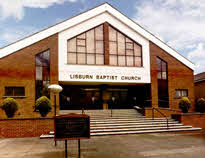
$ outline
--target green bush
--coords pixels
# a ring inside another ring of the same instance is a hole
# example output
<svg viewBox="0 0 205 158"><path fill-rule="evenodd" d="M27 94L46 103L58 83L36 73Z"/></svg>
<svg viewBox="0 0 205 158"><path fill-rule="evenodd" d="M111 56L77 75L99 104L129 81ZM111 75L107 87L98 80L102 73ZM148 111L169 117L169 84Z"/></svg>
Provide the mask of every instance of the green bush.
<svg viewBox="0 0 205 158"><path fill-rule="evenodd" d="M15 99L11 98L8 98L4 99L4 100L1 107L5 112L8 118L12 118L17 110L18 110L18 104Z"/></svg>
<svg viewBox="0 0 205 158"><path fill-rule="evenodd" d="M45 96L40 97L38 100L37 98L36 105L36 110L40 110L39 111L42 117L44 117L51 111L52 107L51 106L51 101Z"/></svg>
<svg viewBox="0 0 205 158"><path fill-rule="evenodd" d="M203 98L199 98L196 103L196 111L203 113L205 113L205 99Z"/></svg>
<svg viewBox="0 0 205 158"><path fill-rule="evenodd" d="M182 111L183 113L187 113L188 111L191 106L190 100L186 97L182 97L179 103L179 107Z"/></svg>

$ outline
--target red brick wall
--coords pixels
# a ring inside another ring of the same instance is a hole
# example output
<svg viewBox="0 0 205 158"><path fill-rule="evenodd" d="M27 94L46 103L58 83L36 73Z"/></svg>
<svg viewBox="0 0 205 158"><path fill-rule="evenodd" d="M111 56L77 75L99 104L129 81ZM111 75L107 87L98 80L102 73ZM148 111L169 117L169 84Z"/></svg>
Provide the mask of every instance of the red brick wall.
<svg viewBox="0 0 205 158"><path fill-rule="evenodd" d="M152 103L154 107L158 107L158 95L157 76L157 71L156 58L157 56L166 61L168 65L168 74L169 100L169 104L171 109L179 109L178 104L180 99L175 98L175 89L188 89L189 97L192 107L189 111L194 111L195 106L194 103L195 98L194 93L194 78L193 71L176 59L154 44L155 43L150 42L150 52L151 72L151 89L152 99Z"/></svg>
<svg viewBox="0 0 205 158"><path fill-rule="evenodd" d="M50 50L50 74L51 78L50 79L50 83L58 83L58 34L56 34L49 37L31 45L16 52L0 59L0 104L2 103L4 94L4 87L7 86L24 86L25 88L25 98L15 98L19 104L19 109L15 116L15 118L23 118L40 117L39 113L33 112L34 110L33 106L35 105L35 55L44 51L48 49ZM0 118L6 118L5 112L1 109L0 110ZM52 112L48 114L48 118L49 117L53 116L53 110L52 108ZM51 99L53 102L53 95L51 95ZM58 102L58 98L57 96L57 100Z"/></svg>
<svg viewBox="0 0 205 158"><path fill-rule="evenodd" d="M172 115L172 118L176 120L185 125L190 125L194 127L199 127L205 129L205 114L203 113L191 113L187 114L180 114Z"/></svg>
<svg viewBox="0 0 205 158"><path fill-rule="evenodd" d="M203 81L195 83L195 97L196 99L201 98L205 98L205 81Z"/></svg>
<svg viewBox="0 0 205 158"><path fill-rule="evenodd" d="M0 96L0 105L3 100L5 86L25 86L26 98L20 98L16 99L20 106L19 110L15 116L16 118L35 117L40 117L39 113L33 112L33 107L35 103L35 55L50 48L51 62L51 83L58 83L58 34L49 37L29 46L14 53L5 57L0 59ZM194 82L193 71L180 62L176 59L154 44L150 41L150 51L151 73L151 86L152 102L152 106L158 107L158 97L157 74L156 57L158 56L164 60L168 63L168 74L169 96L169 100L170 108L174 109L178 109L178 105L179 99L175 99L175 89L188 89L189 93L189 97L191 101L192 105L192 112L194 109ZM108 23L105 23L105 30L104 30L106 37L108 37L107 30ZM4 113L0 108L0 118L6 118ZM48 116L48 117L53 116L53 110ZM57 97L57 103L59 103L59 97ZM53 100L53 96L51 96L52 102Z"/></svg>
<svg viewBox="0 0 205 158"><path fill-rule="evenodd" d="M171 117L172 114L180 114L181 112L181 110L176 110L164 108L158 108L158 110L163 113L166 117ZM152 109L150 108L146 108L145 110L145 114L146 118L152 118ZM165 117L163 115L158 112L158 111L154 110L154 117L158 118Z"/></svg>
<svg viewBox="0 0 205 158"><path fill-rule="evenodd" d="M48 134L49 132L54 130L54 122L52 118L48 119L10 119L0 120L0 138L4 138L21 137L38 137L42 134Z"/></svg>

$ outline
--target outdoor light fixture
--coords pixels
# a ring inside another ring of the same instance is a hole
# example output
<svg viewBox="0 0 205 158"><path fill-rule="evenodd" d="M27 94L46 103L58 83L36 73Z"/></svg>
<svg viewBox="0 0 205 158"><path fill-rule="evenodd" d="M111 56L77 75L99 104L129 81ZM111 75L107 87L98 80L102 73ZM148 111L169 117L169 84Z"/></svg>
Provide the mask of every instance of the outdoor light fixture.
<svg viewBox="0 0 205 158"><path fill-rule="evenodd" d="M55 111L54 115L56 118L56 94L60 93L63 89L60 85L55 84L51 84L53 85L48 86L48 88L50 91L51 92L55 93L54 94L54 113ZM55 140L55 145L56 147L57 143Z"/></svg>
<svg viewBox="0 0 205 158"><path fill-rule="evenodd" d="M60 85L54 84L50 85L49 84L48 88L50 91L51 92L55 93L54 94L54 104L55 106L54 105L55 111L54 109L55 113L54 116L56 116L56 94L60 93L63 89Z"/></svg>

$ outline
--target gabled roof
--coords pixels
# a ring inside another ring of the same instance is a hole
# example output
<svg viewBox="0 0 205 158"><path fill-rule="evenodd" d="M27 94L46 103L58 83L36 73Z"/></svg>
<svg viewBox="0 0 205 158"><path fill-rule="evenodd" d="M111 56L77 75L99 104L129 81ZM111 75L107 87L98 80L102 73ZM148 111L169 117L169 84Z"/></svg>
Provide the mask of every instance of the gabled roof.
<svg viewBox="0 0 205 158"><path fill-rule="evenodd" d="M37 42L50 36L63 31L80 23L103 13L108 13L114 17L122 22L148 40L151 41L158 46L164 50L169 54L177 59L185 65L191 69L194 70L194 64L183 56L170 47L159 39L146 30L136 23L127 17L107 3L105 3L101 5L69 19L50 27L34 34L16 42L0 49L0 58L2 58L15 52L19 50Z"/></svg>
<svg viewBox="0 0 205 158"><path fill-rule="evenodd" d="M203 73L196 74L194 77L194 81L195 83L203 81L205 81L205 72L201 72Z"/></svg>

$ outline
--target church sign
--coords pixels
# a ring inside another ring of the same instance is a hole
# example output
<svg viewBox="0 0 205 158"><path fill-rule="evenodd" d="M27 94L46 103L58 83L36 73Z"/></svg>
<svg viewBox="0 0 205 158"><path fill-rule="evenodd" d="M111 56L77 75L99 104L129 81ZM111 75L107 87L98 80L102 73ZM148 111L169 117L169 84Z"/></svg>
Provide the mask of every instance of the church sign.
<svg viewBox="0 0 205 158"><path fill-rule="evenodd" d="M74 140L85 139L89 139L90 137L90 117L87 115L73 114L70 114L66 115L56 116L54 120L55 136L55 140Z"/></svg>

